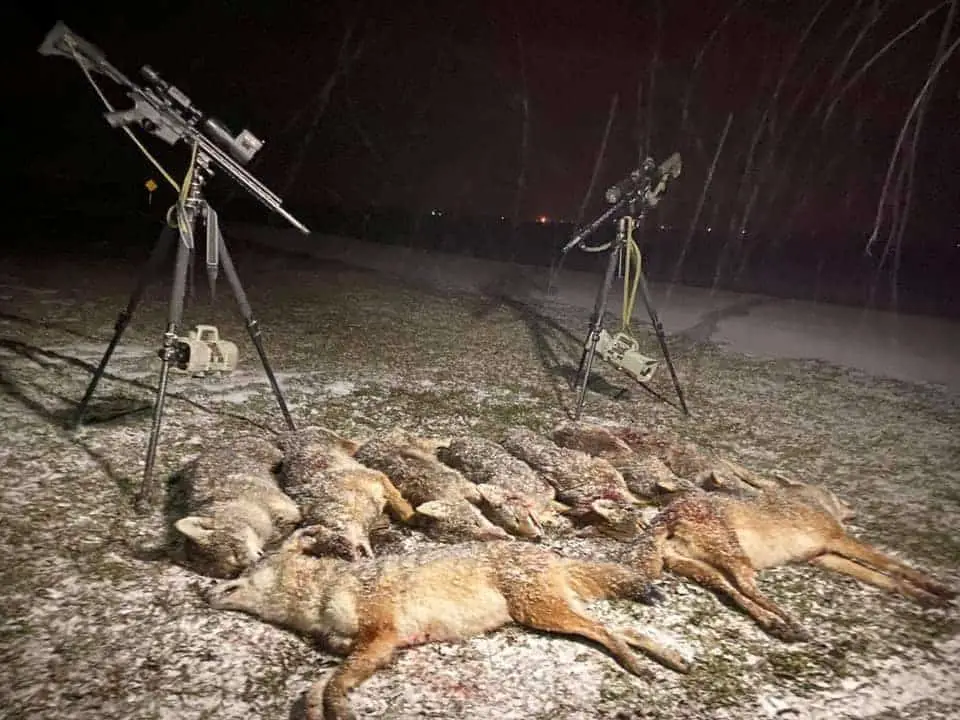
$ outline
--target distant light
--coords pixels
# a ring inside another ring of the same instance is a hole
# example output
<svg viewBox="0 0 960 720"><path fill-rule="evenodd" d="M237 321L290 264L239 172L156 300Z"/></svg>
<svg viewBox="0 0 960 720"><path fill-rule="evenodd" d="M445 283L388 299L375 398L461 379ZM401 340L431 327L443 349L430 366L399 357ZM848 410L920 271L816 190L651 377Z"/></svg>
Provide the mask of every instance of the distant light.
<svg viewBox="0 0 960 720"><path fill-rule="evenodd" d="M500 220L503 221L507 220L506 219L505 216L500 216Z"/></svg>
<svg viewBox="0 0 960 720"><path fill-rule="evenodd" d="M741 229L740 234L741 236L745 236L746 235L746 231L745 229Z"/></svg>
<svg viewBox="0 0 960 720"><path fill-rule="evenodd" d="M712 232L712 227L710 226L709 225L706 229L708 233L711 232Z"/></svg>
<svg viewBox="0 0 960 720"><path fill-rule="evenodd" d="M537 220L537 222L541 224L545 224L548 222L548 218L545 216L540 216Z"/></svg>
<svg viewBox="0 0 960 720"><path fill-rule="evenodd" d="M442 215L442 213L439 209L435 209L431 211L431 215L433 216L437 216L438 217Z"/></svg>
<svg viewBox="0 0 960 720"><path fill-rule="evenodd" d="M666 226L663 224L662 223L659 227L660 230L662 231L666 229Z"/></svg>

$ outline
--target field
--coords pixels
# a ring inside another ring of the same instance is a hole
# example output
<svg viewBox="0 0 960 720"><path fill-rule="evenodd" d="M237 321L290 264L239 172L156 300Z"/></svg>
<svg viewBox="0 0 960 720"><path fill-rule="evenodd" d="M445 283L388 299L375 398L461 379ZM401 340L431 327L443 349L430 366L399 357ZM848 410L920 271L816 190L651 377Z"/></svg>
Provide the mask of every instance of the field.
<svg viewBox="0 0 960 720"><path fill-rule="evenodd" d="M166 552L169 506L145 518L133 512L145 451L167 303L166 283L153 285L111 362L81 430L63 429L100 359L139 267L119 261L66 258L61 262L6 264L0 274L0 493L0 716L11 719L296 718L307 686L335 663L306 640L243 615L212 611L201 598L210 581L171 563ZM595 611L609 622L645 626L696 663L686 678L651 664L654 681L629 678L604 653L582 643L511 628L457 645L435 645L407 650L352 696L360 717L507 718L949 718L960 714L960 617L955 607L932 611L804 565L762 575L761 587L811 628L815 641L791 646L770 638L705 591L669 576L660 583L666 600L656 606L601 602ZM505 265L503 281L472 292L403 280L388 273L274 250L247 248L237 254L238 269L264 333L266 348L298 424L322 424L361 440L398 424L428 435L474 433L493 438L514 424L545 431L569 414L574 398L567 384L577 363L589 313L582 304L530 299L542 276L529 280ZM960 582L960 401L947 387L880 378L824 362L750 357L702 338L673 336L670 343L692 416L678 412L668 374L661 369L651 386L667 403L598 362L584 417L668 428L761 472L776 470L829 485L859 509L852 532L954 583ZM241 366L227 378L172 378L156 473L163 482L199 452L207 438L239 428L281 429L281 416L223 279L212 304L199 273L185 322L212 322L241 348ZM624 549L611 540L549 540L569 554L617 557ZM381 552L426 542L398 528L382 541Z"/></svg>

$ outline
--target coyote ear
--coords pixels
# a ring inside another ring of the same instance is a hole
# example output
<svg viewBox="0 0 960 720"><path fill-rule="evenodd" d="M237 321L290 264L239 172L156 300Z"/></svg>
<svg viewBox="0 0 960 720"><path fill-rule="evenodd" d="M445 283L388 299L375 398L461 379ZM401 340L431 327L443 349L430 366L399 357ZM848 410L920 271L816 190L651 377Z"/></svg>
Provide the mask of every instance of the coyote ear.
<svg viewBox="0 0 960 720"><path fill-rule="evenodd" d="M836 517L842 521L848 521L854 519L857 515L857 511L852 505L841 499L835 496L834 499L837 504Z"/></svg>
<svg viewBox="0 0 960 720"><path fill-rule="evenodd" d="M715 469L711 469L697 475L695 479L695 484L699 485L702 489L709 491L716 490L729 490L731 484L727 475Z"/></svg>
<svg viewBox="0 0 960 720"><path fill-rule="evenodd" d="M670 479L658 479L656 482L657 489L666 492L676 492L680 489L677 483Z"/></svg>
<svg viewBox="0 0 960 720"><path fill-rule="evenodd" d="M339 438L339 444L342 449L351 456L354 456L363 444L361 441L359 441L347 438Z"/></svg>
<svg viewBox="0 0 960 720"><path fill-rule="evenodd" d="M209 540L214 528L214 524L211 518L199 516L189 516L178 520L175 524L175 528L184 535L199 544L203 544Z"/></svg>
<svg viewBox="0 0 960 720"><path fill-rule="evenodd" d="M789 487L803 485L803 482L795 480L777 471L775 471L770 474L780 487Z"/></svg>
<svg viewBox="0 0 960 720"><path fill-rule="evenodd" d="M600 498L593 501L590 506L593 511L603 518L609 518L614 510L616 506L614 502L608 499Z"/></svg>
<svg viewBox="0 0 960 720"><path fill-rule="evenodd" d="M316 537L318 526L310 525L296 529L283 540L279 547L279 552L290 553L299 553L310 554L317 542Z"/></svg>
<svg viewBox="0 0 960 720"><path fill-rule="evenodd" d="M549 510L559 515L561 515L569 513L571 509L570 506L555 500L551 500L549 504Z"/></svg>
<svg viewBox="0 0 960 720"><path fill-rule="evenodd" d="M476 486L483 500L488 504L494 506L500 505L504 503L506 499L506 494L502 488L488 483L481 483Z"/></svg>
<svg viewBox="0 0 960 720"><path fill-rule="evenodd" d="M437 519L442 519L449 516L448 508L446 502L435 500L423 503L415 508L417 514Z"/></svg>

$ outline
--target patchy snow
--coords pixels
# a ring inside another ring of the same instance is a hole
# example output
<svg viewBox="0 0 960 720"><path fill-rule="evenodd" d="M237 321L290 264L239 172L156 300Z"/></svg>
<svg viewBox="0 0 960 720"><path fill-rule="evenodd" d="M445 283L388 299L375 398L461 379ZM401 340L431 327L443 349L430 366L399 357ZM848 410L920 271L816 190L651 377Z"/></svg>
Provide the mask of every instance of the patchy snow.
<svg viewBox="0 0 960 720"><path fill-rule="evenodd" d="M760 698L761 706L769 717L796 718L806 720L832 720L836 718L868 718L904 709L923 701L934 701L938 704L960 707L960 637L956 636L934 646L939 657L933 663L920 651L909 652L905 655L881 660L869 667L875 675L868 677L848 678L840 682L838 689L825 691L812 698L773 692Z"/></svg>
<svg viewBox="0 0 960 720"><path fill-rule="evenodd" d="M50 275L51 291L40 296L13 288L4 310L19 319L0 326L0 616L0 705L7 717L52 720L295 718L305 690L337 663L300 637L239 614L212 611L201 598L210 581L174 564L165 542L175 498L153 516L137 516L131 507L140 483L157 371L156 351L167 311L164 291L145 299L90 406L91 422L73 433L61 422L83 394L128 292L131 269L98 266ZM668 576L660 584L665 600L653 607L626 602L597 603L591 610L605 623L641 627L694 661L694 673L682 677L649 662L649 678L630 678L604 653L582 642L510 628L458 644L425 646L404 651L351 696L360 718L632 718L759 720L770 717L948 718L960 713L957 670L960 623L956 607L930 610L804 565L763 573L760 586L812 630L814 642L785 646L701 589ZM689 419L598 362L585 409L585 419L669 428L763 472L776 469L827 483L857 506L856 534L956 584L960 577L956 522L960 512L960 405L955 394L940 386L870 376L869 358L851 358L855 372L833 364L737 353L754 336L806 355L810 347L789 339L820 332L841 346L854 322L864 317L879 345L852 343L866 354L880 353L892 372L936 383L941 362L958 362L950 324L887 321L839 308L806 309L787 302L676 288L664 313L676 362L693 415ZM239 271L267 336L266 348L297 422L316 422L362 440L397 424L437 437L468 431L495 438L512 424L542 430L567 417L573 400L568 373L577 364L597 277L564 272L558 298L541 303L547 278L505 265L347 242L333 247L314 237L309 242L379 274L276 254L269 264L238 258ZM208 436L258 428L265 435L284 427L268 382L231 306L214 321L241 344L242 366L230 376L204 378L172 377L158 455L157 478L169 478L197 454ZM557 535L544 543L572 556L622 559L625 547L610 540ZM407 552L430 543L415 532L395 527L377 552ZM908 337L943 334L924 366ZM520 301L522 311L490 299L487 282ZM671 400L670 376L659 372L650 388ZM78 291L71 283L78 270L91 281Z"/></svg>
<svg viewBox="0 0 960 720"><path fill-rule="evenodd" d="M323 386L320 390L321 393L330 397L344 397L355 392L357 387L353 382L341 380Z"/></svg>
<svg viewBox="0 0 960 720"><path fill-rule="evenodd" d="M649 283L652 300L667 333L728 346L731 350L769 358L817 359L876 375L915 382L938 383L960 393L960 321L698 288ZM233 235L366 268L421 286L440 290L484 294L492 291L537 303L549 301L583 309L592 309L602 275L565 269L552 278L547 268L516 265L406 247L380 245L360 240L326 236L303 237L298 232L239 224L230 225L229 232ZM610 312L615 313L622 305L622 285L614 284L609 301ZM636 308L635 323L649 323L641 304Z"/></svg>

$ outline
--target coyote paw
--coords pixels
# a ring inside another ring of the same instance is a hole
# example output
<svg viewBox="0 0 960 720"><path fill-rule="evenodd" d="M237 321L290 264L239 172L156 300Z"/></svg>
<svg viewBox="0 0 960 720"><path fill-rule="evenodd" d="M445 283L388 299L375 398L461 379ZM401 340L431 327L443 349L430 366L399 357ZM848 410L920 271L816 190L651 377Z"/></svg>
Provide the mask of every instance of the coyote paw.
<svg viewBox="0 0 960 720"><path fill-rule="evenodd" d="M306 720L356 720L356 716L350 707L346 697L338 693L327 693L327 677L313 683L304 695L304 713Z"/></svg>
<svg viewBox="0 0 960 720"><path fill-rule="evenodd" d="M766 627L767 631L773 636L784 642L792 643L809 641L811 637L807 630L798 623L791 621L786 621L778 619Z"/></svg>
<svg viewBox="0 0 960 720"><path fill-rule="evenodd" d="M640 650L660 664L676 672L686 674L691 671L691 664L684 659L678 652L663 645L633 628L627 627L620 627L617 631L626 641L629 645ZM649 669L645 669L642 673L637 670L631 670L635 675L652 679Z"/></svg>
<svg viewBox="0 0 960 720"><path fill-rule="evenodd" d="M913 598L922 606L926 608L943 608L951 605L955 594L946 594L942 595L934 594L924 589L913 589L912 592L904 592L903 594Z"/></svg>
<svg viewBox="0 0 960 720"><path fill-rule="evenodd" d="M659 588L659 587L653 584L647 584L636 598L638 601L648 605L655 605L659 604L665 600L665 595Z"/></svg>

